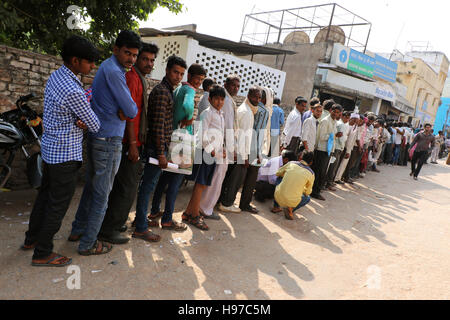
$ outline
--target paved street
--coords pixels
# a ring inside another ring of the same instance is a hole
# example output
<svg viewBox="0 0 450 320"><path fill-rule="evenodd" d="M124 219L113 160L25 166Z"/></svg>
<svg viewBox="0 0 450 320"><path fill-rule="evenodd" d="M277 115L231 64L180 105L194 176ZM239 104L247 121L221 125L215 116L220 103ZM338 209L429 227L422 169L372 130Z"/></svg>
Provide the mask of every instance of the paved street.
<svg viewBox="0 0 450 320"><path fill-rule="evenodd" d="M370 173L353 186L340 187L336 193L325 192L326 202L315 201L297 213L295 222L287 221L283 216L270 213L270 203L256 204L262 211L259 215L241 214L226 214L221 221L208 222L211 229L208 233L192 229L180 234L157 230L162 236L162 243L149 245L139 240L132 239L129 244L115 247L109 255L94 257L82 257L77 254L75 244L66 241L82 190L78 189L60 232L56 235L55 250L73 258L73 265L79 266L81 271L81 290L68 290L66 283L69 276L65 269L30 267L32 253L18 250L23 240L29 213L36 195L36 191L20 191L0 194L0 299L450 299L450 249L450 168L441 160L439 165L426 165L418 182L409 177L409 168L380 166L381 174ZM177 203L175 217L179 220L190 196L191 186L182 190Z"/></svg>

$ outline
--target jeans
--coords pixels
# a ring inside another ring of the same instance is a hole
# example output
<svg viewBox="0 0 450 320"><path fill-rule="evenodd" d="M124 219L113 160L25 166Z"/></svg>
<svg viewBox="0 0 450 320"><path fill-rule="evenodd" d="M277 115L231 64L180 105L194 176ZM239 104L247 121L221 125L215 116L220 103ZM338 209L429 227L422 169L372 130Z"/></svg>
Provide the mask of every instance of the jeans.
<svg viewBox="0 0 450 320"><path fill-rule="evenodd" d="M115 176L119 168L122 153L122 137L113 137L103 140L88 136L87 143L87 168L86 181L78 209L72 227L71 235L83 235L80 241L79 247L79 251L83 251L91 249L94 245L103 222L107 207L108 202L108 198L113 186Z"/></svg>
<svg viewBox="0 0 450 320"><path fill-rule="evenodd" d="M399 161L399 160L401 145L396 144L394 148L394 153L393 157L392 162L393 165L397 165Z"/></svg>
<svg viewBox="0 0 450 320"><path fill-rule="evenodd" d="M166 187L167 187L166 195L165 208L164 214L161 220L162 223L168 223L172 221L172 217L174 210L176 198L180 187L185 175L169 172L162 172L155 190L153 196L151 214L154 215L158 214L160 212L160 208L162 197Z"/></svg>
<svg viewBox="0 0 450 320"><path fill-rule="evenodd" d="M123 226L126 222L131 208L136 197L137 189L143 169L143 163L139 161L136 163L131 162L128 158L129 145L125 144L123 146L122 157L118 172L115 177L112 190L109 195L108 206L99 234L105 237L109 237L113 235L117 229Z"/></svg>
<svg viewBox="0 0 450 320"><path fill-rule="evenodd" d="M161 168L158 166L150 164L148 162L145 164L144 173L141 179L139 187L138 192L136 207L136 232L142 233L148 230L148 223L147 219L149 202L150 196L155 189L162 172ZM150 157L157 158L156 152L154 148L149 148L146 152L147 156L144 158L148 159Z"/></svg>
<svg viewBox="0 0 450 320"><path fill-rule="evenodd" d="M49 256L53 250L53 240L54 236L60 229L64 217L67 211L76 188L77 180L77 173L81 166L81 162L72 161L58 164L51 164L43 163L43 174L42 183L32 211L30 217L29 228L26 234L25 245L31 245L37 242L34 252L33 259L41 259Z"/></svg>

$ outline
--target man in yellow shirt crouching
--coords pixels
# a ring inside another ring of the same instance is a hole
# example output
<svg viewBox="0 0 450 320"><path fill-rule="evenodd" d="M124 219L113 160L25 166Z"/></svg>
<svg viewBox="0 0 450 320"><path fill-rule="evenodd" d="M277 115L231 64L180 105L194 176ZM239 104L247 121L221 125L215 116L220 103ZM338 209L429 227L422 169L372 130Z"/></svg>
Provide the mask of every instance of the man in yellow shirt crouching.
<svg viewBox="0 0 450 320"><path fill-rule="evenodd" d="M314 156L312 152L304 153L300 162L294 161L288 163L281 168L279 170L276 175L279 177L277 183L274 196L275 200L274 205L275 208L284 208L285 217L289 220L294 220L294 212L302 207L306 206L310 202L311 198L310 197L314 183L315 177L314 173L310 167L312 165Z"/></svg>

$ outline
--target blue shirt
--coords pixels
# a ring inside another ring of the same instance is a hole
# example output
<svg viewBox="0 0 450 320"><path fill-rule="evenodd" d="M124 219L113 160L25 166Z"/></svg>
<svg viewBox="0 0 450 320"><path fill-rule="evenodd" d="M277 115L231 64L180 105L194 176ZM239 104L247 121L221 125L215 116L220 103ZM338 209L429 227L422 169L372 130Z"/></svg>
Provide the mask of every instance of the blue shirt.
<svg viewBox="0 0 450 320"><path fill-rule="evenodd" d="M118 114L121 109L125 116L132 119L138 114L138 109L134 101L131 96L129 89L127 85L125 75L126 71L124 67L120 65L116 57L113 55L102 63L95 76L92 87L93 95L91 104L94 111L98 117L101 123L101 127L97 134L92 134L92 136L101 138L114 137L123 137L126 125L126 121L121 121Z"/></svg>
<svg viewBox="0 0 450 320"><path fill-rule="evenodd" d="M43 121L44 131L41 144L42 160L49 164L58 164L71 161L82 161L82 150L83 130L76 126L77 120L81 120L88 128L89 132L97 132L101 126L98 118L93 111L87 99L86 93L80 81L70 69L63 65L63 66L51 74L46 85L44 96L44 112Z"/></svg>
<svg viewBox="0 0 450 320"><path fill-rule="evenodd" d="M279 136L281 126L283 126L285 121L284 111L278 106L277 105L273 105L273 110L271 120L271 135L274 136Z"/></svg>
<svg viewBox="0 0 450 320"><path fill-rule="evenodd" d="M311 117L312 116L312 112L313 111L309 110L305 112L302 117L302 123L307 119Z"/></svg>

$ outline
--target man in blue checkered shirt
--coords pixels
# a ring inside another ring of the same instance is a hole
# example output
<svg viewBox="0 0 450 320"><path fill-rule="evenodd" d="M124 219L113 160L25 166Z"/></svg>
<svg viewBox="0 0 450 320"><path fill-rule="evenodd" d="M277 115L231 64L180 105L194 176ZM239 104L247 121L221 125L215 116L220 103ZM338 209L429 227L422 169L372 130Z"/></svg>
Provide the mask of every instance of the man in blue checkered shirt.
<svg viewBox="0 0 450 320"><path fill-rule="evenodd" d="M118 36L115 43L112 56L103 62L97 72L92 85L92 107L101 122L101 129L96 133L89 133L87 140L87 157L88 155L86 182L70 235L69 241L80 241L78 249L79 254L84 256L105 254L111 251L112 247L109 243L97 240L106 212L109 195L112 189L115 176L118 171L122 155L122 141L125 130L127 118L134 119L139 111L136 104L132 98L125 77L126 71L132 67L136 61L141 45L140 37L132 31L121 31Z"/></svg>
<svg viewBox="0 0 450 320"><path fill-rule="evenodd" d="M81 82L76 76L80 73L88 75L94 67L94 61L98 59L98 51L88 40L79 36L73 36L65 41L61 54L65 64L51 75L47 83L44 96L44 131L42 139L43 177L41 187L30 217L29 229L26 233L26 238L22 250L34 250L32 261L33 266L63 267L71 263L71 259L53 252L53 237L59 230L75 190L77 174L82 162L82 151L83 129L87 129L91 132L97 132L100 127L100 121L91 108Z"/></svg>

